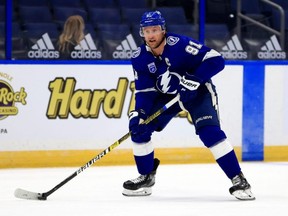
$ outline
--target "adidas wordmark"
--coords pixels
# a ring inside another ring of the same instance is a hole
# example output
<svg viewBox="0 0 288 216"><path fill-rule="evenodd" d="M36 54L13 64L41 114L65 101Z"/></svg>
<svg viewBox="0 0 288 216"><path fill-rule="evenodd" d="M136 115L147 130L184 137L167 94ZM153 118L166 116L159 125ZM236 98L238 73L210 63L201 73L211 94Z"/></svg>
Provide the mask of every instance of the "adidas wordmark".
<svg viewBox="0 0 288 216"><path fill-rule="evenodd" d="M280 45L275 35L272 35L269 40L261 47L261 51L257 52L257 57L260 59L286 59L286 53L282 50Z"/></svg>
<svg viewBox="0 0 288 216"><path fill-rule="evenodd" d="M59 52L56 50L55 49L51 40L48 34L49 33L46 33L42 35L41 39L37 40L36 44L35 44L30 48L33 49L28 52L28 57L31 58L51 58L59 58Z"/></svg>
<svg viewBox="0 0 288 216"><path fill-rule="evenodd" d="M130 34L125 37L127 38L123 40L120 45L117 46L115 52L114 50L113 55L112 53L114 59L130 59L132 56L133 52L137 50L137 46L133 37L132 34Z"/></svg>
<svg viewBox="0 0 288 216"><path fill-rule="evenodd" d="M97 48L92 38L90 33L89 33L83 38L85 39L81 40L79 45L75 46L74 51L71 52L71 58L74 59L84 59L82 58L89 59L99 59L103 56L102 55L100 51L97 51Z"/></svg>
<svg viewBox="0 0 288 216"><path fill-rule="evenodd" d="M246 51L244 51L242 46L237 36L238 35L234 35L226 44L222 49L222 51L220 51L224 58L229 59L247 59L248 56Z"/></svg>

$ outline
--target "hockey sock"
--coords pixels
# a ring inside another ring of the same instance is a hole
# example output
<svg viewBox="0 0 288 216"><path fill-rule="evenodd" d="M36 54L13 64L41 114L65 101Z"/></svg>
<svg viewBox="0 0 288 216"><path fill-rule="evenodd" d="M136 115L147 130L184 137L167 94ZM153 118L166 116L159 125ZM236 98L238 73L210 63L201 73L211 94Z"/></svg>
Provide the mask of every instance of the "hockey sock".
<svg viewBox="0 0 288 216"><path fill-rule="evenodd" d="M154 163L154 150L151 140L150 142L144 143L137 143L133 142L133 149L134 157L137 167L138 171L141 175L145 175L150 173L153 169Z"/></svg>
<svg viewBox="0 0 288 216"><path fill-rule="evenodd" d="M145 175L150 174L154 167L154 151L149 154L144 156L134 156L138 171L141 175Z"/></svg>
<svg viewBox="0 0 288 216"><path fill-rule="evenodd" d="M236 156L233 148L231 144L227 141L225 133L221 130L219 126L204 126L198 130L198 133L200 138L205 145L205 146L209 148L213 155L216 161L227 176L227 177L231 179L235 176L239 174L241 170L239 164L238 160Z"/></svg>
<svg viewBox="0 0 288 216"><path fill-rule="evenodd" d="M222 157L217 160L216 160L219 165L224 172L227 176L230 180L231 179L240 173L241 169L240 167L236 156L234 150L232 150L232 151Z"/></svg>

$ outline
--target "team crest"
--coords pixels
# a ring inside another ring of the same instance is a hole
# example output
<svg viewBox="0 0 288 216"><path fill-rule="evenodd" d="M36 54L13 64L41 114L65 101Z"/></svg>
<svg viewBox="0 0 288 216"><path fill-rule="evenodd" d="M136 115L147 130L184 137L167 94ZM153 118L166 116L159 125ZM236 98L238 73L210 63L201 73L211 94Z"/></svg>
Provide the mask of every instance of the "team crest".
<svg viewBox="0 0 288 216"><path fill-rule="evenodd" d="M175 45L179 40L179 38L174 36L169 36L167 39L167 44L171 46Z"/></svg>
<svg viewBox="0 0 288 216"><path fill-rule="evenodd" d="M135 58L139 56L141 52L141 48L139 46L135 52L133 52L132 57L133 58Z"/></svg>
<svg viewBox="0 0 288 216"><path fill-rule="evenodd" d="M149 64L148 63L148 68L150 73L155 73L157 70L156 66L154 62L153 62Z"/></svg>

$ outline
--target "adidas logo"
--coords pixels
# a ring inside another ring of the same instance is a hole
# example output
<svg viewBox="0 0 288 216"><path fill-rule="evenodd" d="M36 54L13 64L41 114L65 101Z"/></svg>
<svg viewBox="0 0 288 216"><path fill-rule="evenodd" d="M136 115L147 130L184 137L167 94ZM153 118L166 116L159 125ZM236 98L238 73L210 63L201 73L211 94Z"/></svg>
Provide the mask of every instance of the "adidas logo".
<svg viewBox="0 0 288 216"><path fill-rule="evenodd" d="M59 52L55 50L54 46L47 32L41 36L41 39L37 40L36 44L35 44L30 48L33 49L28 52L28 57L31 58L59 58Z"/></svg>
<svg viewBox="0 0 288 216"><path fill-rule="evenodd" d="M237 36L238 35L233 35L235 36L232 36L231 40L230 40L225 44L228 44L224 46L220 52L223 56L224 58L229 59L247 59L248 56L246 51L244 51L242 46Z"/></svg>
<svg viewBox="0 0 288 216"><path fill-rule="evenodd" d="M261 47L261 51L257 52L257 57L260 59L286 59L286 53L282 50L280 45L275 35L272 35L269 40Z"/></svg>
<svg viewBox="0 0 288 216"><path fill-rule="evenodd" d="M133 37L132 34L130 34L126 36L126 40L125 38L121 43L121 44L116 47L116 51L114 51L112 55L113 57L113 59L130 59L132 57L133 53L133 52L137 50L137 46Z"/></svg>
<svg viewBox="0 0 288 216"><path fill-rule="evenodd" d="M100 51L97 51L97 48L92 38L90 33L86 35L83 40L80 41L80 44L74 47L74 51L71 52L71 58L74 59L99 59L103 56L102 55Z"/></svg>

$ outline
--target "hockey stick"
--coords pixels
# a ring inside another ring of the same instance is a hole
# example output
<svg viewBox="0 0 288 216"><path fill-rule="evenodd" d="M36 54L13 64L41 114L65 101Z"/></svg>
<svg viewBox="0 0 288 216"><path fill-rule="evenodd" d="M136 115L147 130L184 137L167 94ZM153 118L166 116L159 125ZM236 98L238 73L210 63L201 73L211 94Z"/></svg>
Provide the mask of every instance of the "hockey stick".
<svg viewBox="0 0 288 216"><path fill-rule="evenodd" d="M129 132L123 136L92 159L76 171L71 175L58 184L53 188L50 190L46 192L42 193L33 192L22 189L19 188L15 190L14 195L15 197L23 199L38 200L47 200L47 197L53 193L61 187L86 169L93 165L96 161L101 159L103 157L108 153L118 146L129 137L131 132ZM142 124L147 124L154 120L156 118L174 104L179 100L179 95L177 95L177 96L153 114L146 119Z"/></svg>

